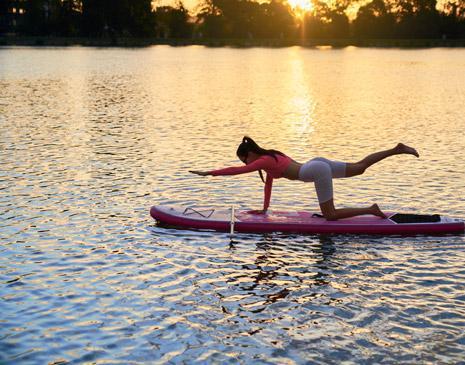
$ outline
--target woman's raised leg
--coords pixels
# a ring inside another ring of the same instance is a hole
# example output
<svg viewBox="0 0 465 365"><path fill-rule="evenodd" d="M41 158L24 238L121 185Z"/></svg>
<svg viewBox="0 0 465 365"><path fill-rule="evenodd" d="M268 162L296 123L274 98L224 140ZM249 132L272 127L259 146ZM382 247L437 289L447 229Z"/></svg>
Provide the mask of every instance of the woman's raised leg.
<svg viewBox="0 0 465 365"><path fill-rule="evenodd" d="M413 148L401 143L400 142L397 146L391 149L378 152L369 155L360 161L355 163L347 163L346 168L346 177L350 177L363 174L366 169L376 163L386 158L394 155L403 154L410 154L419 157L418 152Z"/></svg>

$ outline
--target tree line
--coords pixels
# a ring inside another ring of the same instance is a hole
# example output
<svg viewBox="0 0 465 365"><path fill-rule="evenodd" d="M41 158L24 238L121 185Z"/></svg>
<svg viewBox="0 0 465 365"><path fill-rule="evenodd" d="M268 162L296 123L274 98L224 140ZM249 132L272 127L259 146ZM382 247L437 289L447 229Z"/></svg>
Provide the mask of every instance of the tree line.
<svg viewBox="0 0 465 365"><path fill-rule="evenodd" d="M359 0L339 0L331 2L316 0L312 0L312 10L304 13L293 10L286 0L270 0L266 2L259 2L252 0L201 0L195 14L190 14L181 1L172 6L161 6L153 7L151 0L0 0L0 33L13 33L23 35L90 37L153 37L167 39L211 38L216 39L289 39L376 38L380 39L405 38L465 38L465 0L448 0L438 9L437 0L374 0L362 6L349 18L350 10L357 6Z"/></svg>

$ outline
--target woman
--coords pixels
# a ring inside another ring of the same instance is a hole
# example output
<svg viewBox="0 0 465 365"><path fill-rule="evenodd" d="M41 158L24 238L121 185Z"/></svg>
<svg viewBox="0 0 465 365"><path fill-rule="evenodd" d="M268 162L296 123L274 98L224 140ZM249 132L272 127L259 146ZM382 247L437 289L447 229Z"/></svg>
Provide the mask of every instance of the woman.
<svg viewBox="0 0 465 365"><path fill-rule="evenodd" d="M395 147L391 149L374 153L355 163L348 163L333 161L320 157L315 158L303 164L298 163L279 151L262 149L249 137L245 136L238 148L236 153L239 159L246 164L245 166L224 168L219 170L205 171L191 171L189 172L203 176L237 175L254 171L259 171L261 177L265 184L263 210L252 212L259 214L266 213L270 202L273 179L282 177L292 180L298 180L306 182L314 182L322 214L328 220L334 220L368 214L386 218L385 214L381 211L377 204L364 208L344 208L336 209L334 205L332 179L356 176L363 174L368 167L390 156L401 154L409 154L419 157L418 153L415 149L400 143ZM267 171L266 182L263 177L261 170Z"/></svg>

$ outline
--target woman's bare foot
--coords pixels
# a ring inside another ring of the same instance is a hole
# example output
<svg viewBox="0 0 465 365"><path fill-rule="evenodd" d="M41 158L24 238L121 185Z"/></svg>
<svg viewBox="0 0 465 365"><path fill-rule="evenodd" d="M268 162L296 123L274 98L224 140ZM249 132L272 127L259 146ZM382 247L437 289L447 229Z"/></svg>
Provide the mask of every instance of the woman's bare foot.
<svg viewBox="0 0 465 365"><path fill-rule="evenodd" d="M381 210L377 204L373 204L370 208L370 213L376 216L383 218L387 218L387 217Z"/></svg>
<svg viewBox="0 0 465 365"><path fill-rule="evenodd" d="M419 155L417 151L413 148L406 145L402 143L398 143L398 144L395 148L395 150L399 151L401 153L409 154L419 157Z"/></svg>

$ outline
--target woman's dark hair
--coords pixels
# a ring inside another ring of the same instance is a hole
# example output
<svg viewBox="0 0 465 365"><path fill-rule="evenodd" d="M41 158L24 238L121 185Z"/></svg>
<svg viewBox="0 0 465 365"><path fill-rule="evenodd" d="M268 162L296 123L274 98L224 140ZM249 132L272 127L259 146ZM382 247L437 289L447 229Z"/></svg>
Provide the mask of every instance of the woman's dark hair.
<svg viewBox="0 0 465 365"><path fill-rule="evenodd" d="M238 147L236 153L237 157L243 156L247 157L250 151L261 156L265 155L272 156L277 161L276 155L285 155L281 152L276 150L270 149L264 149L259 146L253 139L247 136L244 136L241 143ZM259 174L263 182L265 182L263 175L261 170L259 170Z"/></svg>

